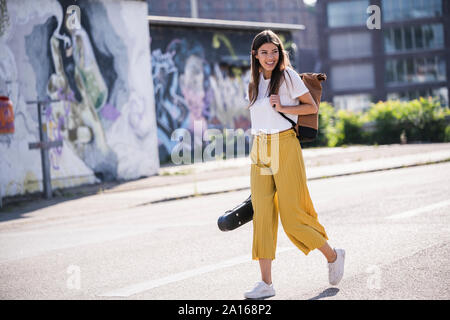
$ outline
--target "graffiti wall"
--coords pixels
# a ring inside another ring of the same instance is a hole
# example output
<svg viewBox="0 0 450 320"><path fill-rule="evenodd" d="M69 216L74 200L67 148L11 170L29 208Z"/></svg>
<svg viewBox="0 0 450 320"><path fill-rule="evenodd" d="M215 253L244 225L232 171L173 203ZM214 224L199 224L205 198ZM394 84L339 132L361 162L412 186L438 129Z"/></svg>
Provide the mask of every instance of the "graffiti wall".
<svg viewBox="0 0 450 320"><path fill-rule="evenodd" d="M247 131L250 127L250 117L245 98L250 76L250 50L252 39L259 31L244 31L196 27L154 26L150 22L152 72L154 86L157 124L158 128L158 142L159 154L161 163L170 162L172 149L178 144L179 140L174 140L172 134L177 128L185 128L193 134L195 124L203 129L232 130ZM290 49L292 44L290 33L279 33L285 42L286 49Z"/></svg>
<svg viewBox="0 0 450 320"><path fill-rule="evenodd" d="M0 134L0 181L3 196L19 194L42 190L42 176L40 150L29 150L28 143L39 141L37 105L29 101L53 99L57 102L46 103L42 116L50 141L63 140L63 146L49 150L53 188L65 187L102 180L130 179L157 174L159 166L155 111L150 59L148 22L146 18L147 4L141 1L118 1L104 0L75 2L80 9L79 16L68 10L73 1L51 0L2 0L2 26L0 30L0 81L3 85L3 95L8 95L14 104L15 134Z"/></svg>

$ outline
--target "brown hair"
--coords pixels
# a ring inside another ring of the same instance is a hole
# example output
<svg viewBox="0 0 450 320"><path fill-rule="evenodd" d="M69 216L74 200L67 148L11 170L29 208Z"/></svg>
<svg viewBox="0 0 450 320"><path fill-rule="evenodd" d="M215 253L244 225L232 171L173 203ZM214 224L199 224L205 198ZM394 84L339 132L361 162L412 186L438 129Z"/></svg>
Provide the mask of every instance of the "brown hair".
<svg viewBox="0 0 450 320"><path fill-rule="evenodd" d="M273 71L272 71L270 83L268 89L268 95L273 94L277 94L283 78L285 81L284 71L288 66L291 67L291 65L288 54L284 49L283 43L277 35L272 30L264 30L255 36L252 42L251 51L251 77L248 89L248 95L250 103L248 107L254 104L258 96L260 73L261 65L258 59L256 59L257 51L264 43L272 43L277 46L279 53L279 57L278 62Z"/></svg>

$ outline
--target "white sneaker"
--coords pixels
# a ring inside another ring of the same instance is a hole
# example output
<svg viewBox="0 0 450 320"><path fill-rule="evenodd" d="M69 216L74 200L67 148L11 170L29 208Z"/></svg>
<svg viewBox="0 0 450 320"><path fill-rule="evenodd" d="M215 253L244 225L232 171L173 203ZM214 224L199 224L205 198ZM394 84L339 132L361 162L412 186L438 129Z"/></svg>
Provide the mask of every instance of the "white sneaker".
<svg viewBox="0 0 450 320"><path fill-rule="evenodd" d="M257 282L253 289L249 291L245 292L244 296L248 299L259 299L271 297L275 295L275 291L273 287L273 284L269 285L264 282L265 281L259 281L261 282Z"/></svg>
<svg viewBox="0 0 450 320"><path fill-rule="evenodd" d="M340 249L334 249L335 253L336 252L337 256L336 260L332 263L328 263L329 275L329 283L332 285L336 285L340 282L342 278L344 273L345 251L346 250Z"/></svg>

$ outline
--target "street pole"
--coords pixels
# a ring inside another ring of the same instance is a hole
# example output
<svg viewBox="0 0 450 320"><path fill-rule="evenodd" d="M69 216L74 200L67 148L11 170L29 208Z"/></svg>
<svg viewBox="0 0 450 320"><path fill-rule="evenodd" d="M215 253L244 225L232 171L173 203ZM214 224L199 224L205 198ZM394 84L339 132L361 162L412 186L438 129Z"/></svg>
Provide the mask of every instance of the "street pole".
<svg viewBox="0 0 450 320"><path fill-rule="evenodd" d="M198 18L198 4L197 0L192 0L190 1L191 5L191 17L194 18Z"/></svg>
<svg viewBox="0 0 450 320"><path fill-rule="evenodd" d="M45 198L50 199L52 196L51 183L50 172L50 168L48 154L48 149L44 148L40 148L43 177L43 185ZM38 113L39 133L40 141L44 144L48 142L47 129L47 124L42 124L42 117L41 112L42 114L41 102L38 102Z"/></svg>
<svg viewBox="0 0 450 320"><path fill-rule="evenodd" d="M33 104L37 103L38 111L39 138L39 142L35 143L29 143L29 149L40 149L43 180L43 185L44 195L46 199L52 199L52 192L50 170L49 154L48 151L51 148L55 147L62 146L62 141L55 141L49 142L47 132L47 124L42 122L42 104L50 102L57 102L60 100L55 100L43 101L37 100L39 101L28 101L27 104Z"/></svg>

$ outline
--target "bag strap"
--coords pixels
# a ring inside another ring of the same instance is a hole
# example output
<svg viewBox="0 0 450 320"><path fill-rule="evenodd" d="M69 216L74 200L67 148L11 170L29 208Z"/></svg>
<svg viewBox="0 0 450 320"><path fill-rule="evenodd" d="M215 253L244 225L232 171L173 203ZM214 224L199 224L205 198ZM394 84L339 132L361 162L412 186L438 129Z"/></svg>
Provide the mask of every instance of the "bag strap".
<svg viewBox="0 0 450 320"><path fill-rule="evenodd" d="M287 117L284 113L277 111L280 115L291 123L292 127L294 130L295 132L296 123L291 119ZM287 82L286 77L284 77L284 81L286 82L286 87L289 92L289 96L290 95L290 91L289 86ZM291 81L291 85L292 84L292 80L290 75L288 74L289 77ZM274 108L275 108L275 105L271 106Z"/></svg>
<svg viewBox="0 0 450 320"><path fill-rule="evenodd" d="M297 125L296 124L293 120L289 118L283 113L278 111L279 114L284 118L290 122L293 128Z"/></svg>
<svg viewBox="0 0 450 320"><path fill-rule="evenodd" d="M277 111L280 115L291 123L292 127L294 130L295 132L295 129L296 123L291 119L287 117L284 113ZM275 105L272 106L275 107Z"/></svg>

